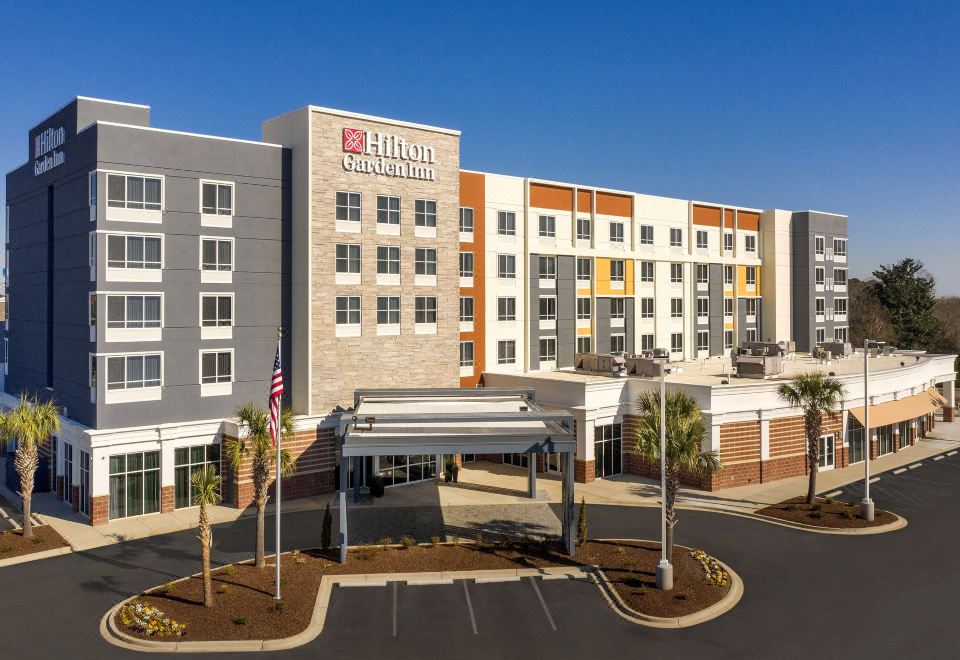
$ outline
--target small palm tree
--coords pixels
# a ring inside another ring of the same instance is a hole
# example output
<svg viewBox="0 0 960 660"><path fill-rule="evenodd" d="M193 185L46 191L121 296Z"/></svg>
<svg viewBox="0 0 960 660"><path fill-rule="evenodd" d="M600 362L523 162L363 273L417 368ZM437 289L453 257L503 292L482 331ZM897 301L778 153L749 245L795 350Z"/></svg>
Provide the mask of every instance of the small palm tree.
<svg viewBox="0 0 960 660"><path fill-rule="evenodd" d="M666 476L666 556L672 559L674 528L677 520L676 507L676 498L679 491L681 474L686 473L702 478L715 474L723 467L716 452L702 450L702 443L705 433L700 410L692 396L683 390L667 392L665 404L666 434L665 472ZM638 395L636 402L639 418L635 441L635 451L650 464L660 464L660 391L650 390Z"/></svg>
<svg viewBox="0 0 960 660"><path fill-rule="evenodd" d="M817 477L819 465L819 444L823 423L823 416L834 412L837 407L843 403L845 387L835 378L818 371L811 371L798 374L791 383L781 384L778 388L778 396L792 407L803 408L806 452L810 469L806 502L811 505L815 501Z"/></svg>
<svg viewBox="0 0 960 660"><path fill-rule="evenodd" d="M212 545L212 531L208 516L207 507L215 505L221 501L220 489L221 483L221 477L212 464L194 471L191 476L191 482L194 492L194 503L199 506L198 538L201 545L202 566L204 589L204 606L213 607L213 596L210 560Z"/></svg>
<svg viewBox="0 0 960 660"><path fill-rule="evenodd" d="M257 509L255 566L262 569L265 565L264 543L265 527L265 508L267 503L269 482L276 460L276 452L270 437L268 414L264 409L254 403L246 403L237 408L234 415L241 430L241 437L225 444L225 456L230 466L238 471L249 457L251 464L251 473L254 491L254 499ZM288 408L281 411L280 428L281 446L284 439L292 433L294 421L292 411ZM295 465L287 449L282 449L281 454L280 476L284 479L294 472Z"/></svg>
<svg viewBox="0 0 960 660"><path fill-rule="evenodd" d="M52 401L39 402L38 398L22 394L18 405L6 413L0 413L0 435L5 441L15 438L17 443L14 459L14 466L20 478L20 494L22 499L23 521L23 538L29 538L33 536L31 516L31 501L34 484L34 477L39 463L38 450L45 443L49 441L52 435L60 429L59 410Z"/></svg>

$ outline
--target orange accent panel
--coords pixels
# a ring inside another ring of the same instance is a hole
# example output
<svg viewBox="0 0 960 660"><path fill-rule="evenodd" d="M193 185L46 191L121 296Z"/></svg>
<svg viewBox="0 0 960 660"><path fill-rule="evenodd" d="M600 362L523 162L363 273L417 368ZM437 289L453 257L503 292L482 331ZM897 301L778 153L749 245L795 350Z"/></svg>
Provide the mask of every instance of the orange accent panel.
<svg viewBox="0 0 960 660"><path fill-rule="evenodd" d="M584 328L577 328L577 333L575 333L579 336L590 336L592 333L592 328L588 327Z"/></svg>
<svg viewBox="0 0 960 660"><path fill-rule="evenodd" d="M573 197L573 193L572 189L535 183L530 183L530 207L549 209L565 211L572 211Z"/></svg>
<svg viewBox="0 0 960 660"><path fill-rule="evenodd" d="M577 194L577 211L587 213L591 212L591 192L588 190L582 190L578 189Z"/></svg>
<svg viewBox="0 0 960 660"><path fill-rule="evenodd" d="M760 217L758 213L745 211L739 211L738 214L737 225L739 229L754 231L759 231L759 219Z"/></svg>
<svg viewBox="0 0 960 660"><path fill-rule="evenodd" d="M578 288L576 292L578 296L590 296L591 294L591 289L589 288Z"/></svg>
<svg viewBox="0 0 960 660"><path fill-rule="evenodd" d="M485 204L485 178L483 174L468 172L460 172L460 206L474 208L474 243L460 243L460 250L474 252L474 287L461 289L461 295L474 297L474 332L459 333L461 341L474 341L474 376L460 378L460 386L466 388L476 387L485 366Z"/></svg>
<svg viewBox="0 0 960 660"><path fill-rule="evenodd" d="M721 208L696 205L693 206L693 223L702 226L721 227Z"/></svg>
<svg viewBox="0 0 960 660"><path fill-rule="evenodd" d="M724 212L723 223L723 227L731 229L733 228L733 219L734 213L732 209L725 209Z"/></svg>
<svg viewBox="0 0 960 660"><path fill-rule="evenodd" d="M600 214L627 217L632 217L633 198L629 196L618 195L609 193L596 192L596 212Z"/></svg>

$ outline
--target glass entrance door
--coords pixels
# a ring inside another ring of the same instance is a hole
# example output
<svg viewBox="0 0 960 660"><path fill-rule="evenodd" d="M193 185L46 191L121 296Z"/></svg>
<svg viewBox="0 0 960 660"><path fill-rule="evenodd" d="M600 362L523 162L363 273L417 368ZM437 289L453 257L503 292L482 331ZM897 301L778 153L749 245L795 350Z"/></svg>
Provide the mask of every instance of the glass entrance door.
<svg viewBox="0 0 960 660"><path fill-rule="evenodd" d="M595 427L594 451L595 465L595 478L602 478L620 474L622 470L622 424L617 423Z"/></svg>
<svg viewBox="0 0 960 660"><path fill-rule="evenodd" d="M893 452L893 428L891 425L876 427L877 440L878 442L878 455L881 456Z"/></svg>
<svg viewBox="0 0 960 660"><path fill-rule="evenodd" d="M85 515L90 516L90 467L91 469L90 455L86 452L81 450L80 453L79 505L79 511Z"/></svg>
<svg viewBox="0 0 960 660"><path fill-rule="evenodd" d="M835 464L834 452L835 448L835 435L826 435L819 438L819 470L823 471L833 469Z"/></svg>
<svg viewBox="0 0 960 660"><path fill-rule="evenodd" d="M72 487L73 471L73 449L72 445L68 443L63 443L64 475L63 485L64 493L64 500L72 504L74 503Z"/></svg>

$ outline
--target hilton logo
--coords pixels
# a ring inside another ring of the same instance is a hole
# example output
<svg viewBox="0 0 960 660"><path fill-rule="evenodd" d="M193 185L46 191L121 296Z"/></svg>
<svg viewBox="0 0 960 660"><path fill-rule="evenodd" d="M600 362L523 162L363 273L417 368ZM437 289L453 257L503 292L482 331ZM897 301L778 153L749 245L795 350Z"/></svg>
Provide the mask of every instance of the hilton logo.
<svg viewBox="0 0 960 660"><path fill-rule="evenodd" d="M34 174L38 176L61 164L65 161L65 155L62 149L58 150L65 142L65 131L63 127L55 128L49 128L34 137Z"/></svg>
<svg viewBox="0 0 960 660"><path fill-rule="evenodd" d="M431 165L435 163L435 147L408 143L402 136L351 128L343 128L342 147L345 154L342 161L343 168L348 171L428 181L436 181L436 174L434 168L425 166L419 163ZM354 154L368 156L372 158L357 158ZM388 160L399 160L405 162L395 163Z"/></svg>
<svg viewBox="0 0 960 660"><path fill-rule="evenodd" d="M351 153L362 154L365 149L366 135L364 131L357 129L343 128L343 151Z"/></svg>

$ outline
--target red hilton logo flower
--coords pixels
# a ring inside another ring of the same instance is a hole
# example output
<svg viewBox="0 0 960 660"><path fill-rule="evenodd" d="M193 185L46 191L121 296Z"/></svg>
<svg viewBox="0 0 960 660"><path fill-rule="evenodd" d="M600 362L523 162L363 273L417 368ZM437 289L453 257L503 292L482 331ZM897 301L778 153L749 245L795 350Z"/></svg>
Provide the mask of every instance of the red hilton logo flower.
<svg viewBox="0 0 960 660"><path fill-rule="evenodd" d="M360 154L364 152L365 146L365 132L359 129L343 128L343 151L346 152Z"/></svg>

